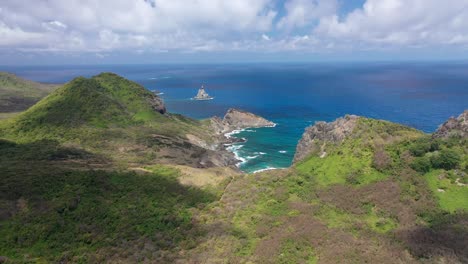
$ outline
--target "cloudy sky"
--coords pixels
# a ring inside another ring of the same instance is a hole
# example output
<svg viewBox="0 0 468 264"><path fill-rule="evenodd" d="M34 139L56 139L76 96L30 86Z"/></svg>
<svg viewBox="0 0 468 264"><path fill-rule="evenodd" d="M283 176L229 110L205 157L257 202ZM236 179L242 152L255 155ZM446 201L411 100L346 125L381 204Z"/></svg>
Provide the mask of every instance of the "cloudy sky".
<svg viewBox="0 0 468 264"><path fill-rule="evenodd" d="M115 63L213 62L274 61L372 60L436 60L468 58L468 0L216 0L5 0L0 0L0 64Z"/></svg>

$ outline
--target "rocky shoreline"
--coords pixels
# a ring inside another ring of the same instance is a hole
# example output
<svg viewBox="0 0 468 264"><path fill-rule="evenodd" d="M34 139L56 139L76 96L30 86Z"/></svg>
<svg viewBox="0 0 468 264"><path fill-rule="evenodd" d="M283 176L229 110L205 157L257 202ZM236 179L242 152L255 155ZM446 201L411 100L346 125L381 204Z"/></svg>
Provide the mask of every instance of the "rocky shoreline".
<svg viewBox="0 0 468 264"><path fill-rule="evenodd" d="M255 114L242 110L231 108L226 113L223 119L216 117L210 119L211 128L217 136L217 148L223 156L223 153L228 152L232 157L230 164L234 163L237 168L244 161L238 157L233 150L229 148L234 144L239 143L243 143L247 141L245 138L234 137L233 135L245 129L251 128L272 127L276 127L275 123Z"/></svg>

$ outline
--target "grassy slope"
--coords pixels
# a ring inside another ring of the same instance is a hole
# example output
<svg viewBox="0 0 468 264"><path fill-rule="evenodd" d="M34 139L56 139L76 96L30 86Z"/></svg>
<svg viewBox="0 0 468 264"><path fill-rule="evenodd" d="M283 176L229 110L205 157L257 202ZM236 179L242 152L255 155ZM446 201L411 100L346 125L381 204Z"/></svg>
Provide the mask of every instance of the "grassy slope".
<svg viewBox="0 0 468 264"><path fill-rule="evenodd" d="M195 239L200 236L199 229L192 216L193 210L215 200L227 181L216 179L217 186L200 188L180 184L179 177L186 181L187 175L174 167L160 165L146 166L160 159L159 149L180 149L180 156L190 155L192 146L184 140L186 132L202 137L210 137L202 123L182 116L169 114L163 115L152 110L149 100L154 95L137 84L110 73L105 73L88 79L80 77L61 87L26 111L8 120L1 121L0 158L0 244L0 256L6 256L13 262L39 262L68 261L84 263L117 260L133 262L148 259L164 261L173 256L174 252L193 247ZM209 171L216 177L224 179L217 171Z"/></svg>
<svg viewBox="0 0 468 264"><path fill-rule="evenodd" d="M462 262L467 260L466 247L468 214L466 210L468 186L447 185L444 193L438 192L426 179L439 174L442 170L432 167L426 176L410 168L415 159L410 153L415 140L430 138L419 131L387 122L361 118L355 134L340 144L327 146L327 156L322 159L313 155L289 170L260 173L238 178L229 186L222 200L200 214L206 226L216 227L193 253L192 258L215 260L226 257L238 262L271 263L312 263L316 261L326 263L337 263L345 259L350 262L389 263L403 262L408 263L426 259L433 261ZM466 170L467 143L463 140L455 144L449 140L440 140L438 149L453 148L463 157L455 167L457 171ZM383 157L376 152L384 152L386 163L375 161ZM226 227L220 223L233 223Z"/></svg>
<svg viewBox="0 0 468 264"><path fill-rule="evenodd" d="M43 84L30 81L22 79L18 77L13 74L4 72L0 72L0 112L16 112L21 111L26 109L45 96L58 86L55 85Z"/></svg>
<svg viewBox="0 0 468 264"><path fill-rule="evenodd" d="M193 222L191 209L213 201L216 197L216 192L181 185L177 179L181 173L177 170L162 166L153 167L151 172L140 174L128 171L71 169L53 161L60 158L73 156L77 160L100 159L92 154L71 148L65 148L46 142L17 145L11 142L1 141L0 166L2 173L0 180L0 255L7 256L11 261L43 263L61 260L82 263L99 262L112 259L126 259L133 262L147 258L164 260L165 253L193 246L194 241L199 235L199 227ZM151 255L157 251L159 255Z"/></svg>
<svg viewBox="0 0 468 264"><path fill-rule="evenodd" d="M401 125L383 121L363 118L359 120L358 126L354 135L341 144L333 146L328 146L326 158L322 159L316 155L313 155L298 164L296 168L300 173L309 173L320 175L316 179L318 184L325 186L333 184L342 184L346 183L359 184L366 184L384 179L388 176L372 167L373 158L376 146L385 144L386 141L393 140L398 140L402 138L409 139L421 136L421 133L413 129L402 126Z"/></svg>
<svg viewBox="0 0 468 264"><path fill-rule="evenodd" d="M425 137L414 143L409 146L409 151L413 151L423 149L423 152L417 151L417 155L412 161L410 165L415 169L419 169L419 173L423 175L428 184L428 186L435 196L440 207L445 210L451 212L462 209L468 211L468 139L464 139L454 138L443 140ZM452 165L439 164L441 160L444 160L443 153L452 153L456 156ZM427 166L421 169L421 163ZM431 146L424 149L424 145Z"/></svg>
<svg viewBox="0 0 468 264"><path fill-rule="evenodd" d="M133 118L141 113L151 111L151 106L147 101L151 96L151 92L136 84L116 75L108 73L104 73L89 79L82 77L76 78L57 90L13 120L14 124L13 129L13 134L23 133L27 134L31 130L34 134L41 130L46 130L43 134L50 135L57 133L64 133L68 132L70 128L78 128L82 127L95 128L104 128L110 126L126 126L138 124L138 118ZM154 114L150 117L151 121L156 122L165 119L158 113L153 110Z"/></svg>
<svg viewBox="0 0 468 264"><path fill-rule="evenodd" d="M180 135L185 132L184 129L199 125L197 121L172 114L170 119L153 110L149 101L153 97L152 93L141 86L112 73L103 73L88 79L83 77L76 78L58 89L23 113L10 121L12 128L5 130L15 137L22 133L29 138L44 129L44 136L57 135L63 137L72 132L69 128L80 129L89 129L115 127L146 126L168 135ZM167 131L168 127L174 127L173 131Z"/></svg>
<svg viewBox="0 0 468 264"><path fill-rule="evenodd" d="M45 139L56 140L62 143L81 147L89 151L109 156L120 162L127 163L153 162L162 148L177 144L180 149L184 147L186 139L186 134L190 133L202 139L210 141L210 134L206 132L206 128L204 123L178 115L172 114L163 115L153 110L150 101L154 95L138 84L111 73L103 73L89 79L81 77L75 79L56 90L31 108L24 112L0 123L0 132L3 138L23 143L32 142ZM171 159L177 159L178 154L160 154L163 155L172 155Z"/></svg>

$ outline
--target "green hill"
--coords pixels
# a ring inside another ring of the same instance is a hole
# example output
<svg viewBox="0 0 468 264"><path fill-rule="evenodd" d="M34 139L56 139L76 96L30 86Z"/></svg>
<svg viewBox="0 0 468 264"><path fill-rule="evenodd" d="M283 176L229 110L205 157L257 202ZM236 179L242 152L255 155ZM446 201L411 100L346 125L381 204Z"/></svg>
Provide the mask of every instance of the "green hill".
<svg viewBox="0 0 468 264"><path fill-rule="evenodd" d="M23 79L13 74L4 72L0 72L0 113L17 112L22 111L26 109L31 106L49 93L57 87L57 85L39 83Z"/></svg>
<svg viewBox="0 0 468 264"><path fill-rule="evenodd" d="M107 156L114 162L144 164L157 162L166 162L178 164L189 164L194 166L203 160L209 161L217 155L214 151L206 149L190 142L187 135L207 144L213 141L212 133L207 128L208 123L187 118L179 115L167 113L163 101L157 96L140 85L112 73L103 73L90 78L78 77L60 87L27 110L14 117L0 122L0 133L4 139L10 140L18 143L31 143L43 140L51 140L64 144L75 145L92 152Z"/></svg>
<svg viewBox="0 0 468 264"><path fill-rule="evenodd" d="M60 87L26 111L0 124L0 131L4 132L5 138L9 138L14 140L27 141L39 140L44 138L55 139L63 142L76 139L84 139L89 135L108 134L112 129L125 131L129 132L137 128L141 130L151 129L153 133L173 136L184 136L184 133L201 125L199 122L176 115L166 114L165 105L161 99L140 85L112 73L103 73L91 78L78 77Z"/></svg>
<svg viewBox="0 0 468 264"><path fill-rule="evenodd" d="M202 189L181 184L177 178L188 177L180 172L186 167L172 165L181 164L194 167L213 166L209 160L218 156L217 152L195 145L187 139L187 133L201 141L209 142L212 138L206 122L201 122L166 112L162 100L141 86L112 73L105 73L89 78L79 77L57 89L28 110L11 119L0 121L0 226L0 260L5 255L12 263L35 262L54 262L59 261L85 263L124 259L131 256L133 262L147 258L139 252L132 252L135 245L147 245L161 256L153 256L161 260L173 258L168 253L176 252L181 248L191 248L201 234L198 225L193 222L192 210L214 201L223 188L223 184ZM225 179L216 170L216 178ZM207 178L203 172L200 177Z"/></svg>
<svg viewBox="0 0 468 264"><path fill-rule="evenodd" d="M15 119L15 130L25 132L41 128L45 126L70 127L91 126L89 127L124 126L134 124L140 121L155 121L156 119L163 120L161 114L165 113L165 109L164 105L160 99L152 93L139 85L114 74L108 73L104 73L89 79L82 77L76 78L55 91Z"/></svg>

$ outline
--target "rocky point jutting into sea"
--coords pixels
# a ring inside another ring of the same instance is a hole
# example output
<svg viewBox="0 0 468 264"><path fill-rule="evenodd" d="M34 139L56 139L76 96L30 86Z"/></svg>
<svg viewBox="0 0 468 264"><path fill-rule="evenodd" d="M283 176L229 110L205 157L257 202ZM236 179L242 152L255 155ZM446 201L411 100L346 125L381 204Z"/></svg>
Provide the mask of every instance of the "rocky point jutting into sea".
<svg viewBox="0 0 468 264"><path fill-rule="evenodd" d="M211 122L212 126L217 134L225 134L231 132L235 130L239 130L249 128L274 127L276 124L257 115L241 110L232 108L228 110L223 119L216 117L211 118Z"/></svg>
<svg viewBox="0 0 468 264"><path fill-rule="evenodd" d="M222 152L226 150L231 153L236 165L239 166L242 162L246 162L244 158L240 157L236 151L236 146L231 145L236 143L245 142L245 138L238 138L233 135L245 129L250 128L274 127L276 124L264 118L249 112L237 109L231 108L226 113L222 119L218 117L214 117L210 119L211 128L212 128L216 136L216 149Z"/></svg>
<svg viewBox="0 0 468 264"><path fill-rule="evenodd" d="M208 120L209 123L207 133L209 134L213 134L213 136L207 140L196 136L192 134L185 135L191 144L198 146L207 150L207 155L199 161L199 165L203 167L220 166L231 166L237 170L235 165L242 161L242 157L239 157L237 154L230 146L235 143L244 142L245 139L233 137L232 134L248 128L274 127L275 123L271 122L260 116L242 110L230 108L226 113L222 119L218 117L213 117Z"/></svg>

